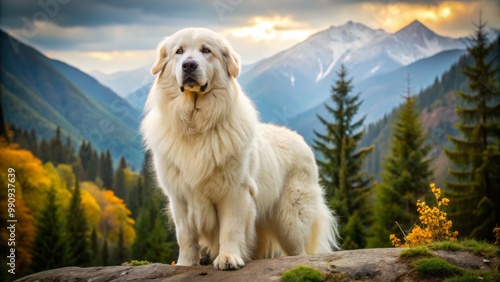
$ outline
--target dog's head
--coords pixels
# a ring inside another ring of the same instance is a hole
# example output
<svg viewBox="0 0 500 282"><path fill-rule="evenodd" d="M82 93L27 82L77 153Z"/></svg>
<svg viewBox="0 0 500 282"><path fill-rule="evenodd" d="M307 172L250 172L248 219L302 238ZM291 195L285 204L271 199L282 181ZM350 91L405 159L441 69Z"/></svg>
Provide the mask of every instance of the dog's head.
<svg viewBox="0 0 500 282"><path fill-rule="evenodd" d="M160 79L163 73L167 73L169 77L175 76L175 80L181 92L188 91L204 94L203 93L209 92L214 83L224 78L220 77L221 72L228 77L236 78L240 71L240 61L239 57L225 40L216 33L210 30L203 28L187 28L179 31L171 36L166 38L158 45L157 52L157 58L151 70L152 74L155 75L159 73Z"/></svg>

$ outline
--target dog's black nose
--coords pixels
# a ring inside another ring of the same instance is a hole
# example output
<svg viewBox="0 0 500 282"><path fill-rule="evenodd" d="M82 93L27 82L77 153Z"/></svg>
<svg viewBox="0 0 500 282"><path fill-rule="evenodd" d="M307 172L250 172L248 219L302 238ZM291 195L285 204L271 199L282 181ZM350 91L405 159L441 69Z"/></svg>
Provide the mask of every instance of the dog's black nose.
<svg viewBox="0 0 500 282"><path fill-rule="evenodd" d="M191 73L197 69L198 65L194 60L187 60L183 62L182 66L182 70L187 73Z"/></svg>

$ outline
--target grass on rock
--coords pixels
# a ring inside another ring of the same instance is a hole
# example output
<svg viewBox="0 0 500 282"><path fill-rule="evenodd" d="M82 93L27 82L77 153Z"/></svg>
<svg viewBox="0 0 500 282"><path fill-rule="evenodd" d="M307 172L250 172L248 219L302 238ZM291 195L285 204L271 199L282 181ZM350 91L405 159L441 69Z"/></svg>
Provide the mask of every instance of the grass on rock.
<svg viewBox="0 0 500 282"><path fill-rule="evenodd" d="M441 278L451 277L464 274L464 269L456 266L441 258L431 257L433 258L423 258L419 259L414 262L414 266L417 271L421 276L428 277L443 277Z"/></svg>

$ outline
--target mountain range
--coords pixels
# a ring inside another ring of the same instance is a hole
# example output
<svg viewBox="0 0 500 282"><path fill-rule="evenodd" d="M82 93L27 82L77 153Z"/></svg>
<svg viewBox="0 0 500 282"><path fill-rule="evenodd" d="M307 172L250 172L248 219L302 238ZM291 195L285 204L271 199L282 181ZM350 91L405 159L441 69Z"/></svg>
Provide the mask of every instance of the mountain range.
<svg viewBox="0 0 500 282"><path fill-rule="evenodd" d="M324 103L330 98L330 86L336 78L336 72L343 63L348 68L348 77L352 77L354 85L359 85L369 78L398 70L418 61L448 50L461 49L466 49L466 40L439 36L428 29L417 20L392 35L381 30L375 30L358 23L349 22L340 26L333 26L312 36L305 41L289 49L270 58L263 60L242 76L240 80L244 88L255 101L265 121L281 122L278 113L293 117ZM387 81L373 80L371 84L366 83L364 87L356 90L361 92L361 99L368 97L362 90L374 89ZM440 72L430 67L425 71L434 76L439 76ZM432 81L420 85L416 80L412 87L421 88L426 86ZM378 117L372 117L367 112L367 121L373 121ZM384 111L389 112L392 107L387 107ZM398 79L405 80L406 74ZM387 93L386 98L391 95Z"/></svg>
<svg viewBox="0 0 500 282"><path fill-rule="evenodd" d="M238 79L259 110L263 121L287 125L304 136L307 142L312 142L314 130L321 131L321 126L316 119L318 114L327 118L324 105L329 102L330 88L336 77L336 72L343 63L346 67L354 85L354 93L361 93L362 104L358 117L366 116L366 124L380 119L403 101L400 94L406 93L409 76L409 85L413 93L432 84L464 54L468 40L463 38L456 39L437 35L418 21L414 22L392 34L379 29L372 29L359 23L349 22L343 25L330 27L311 36L306 40L288 49L244 67L241 75ZM52 137L58 125L75 143L86 137L101 150L110 148L114 157L119 158L122 154L132 163L141 163L142 151L138 127L143 106L153 78L149 73L149 66L110 75L94 72L89 75L63 62L51 59L29 46L19 42L4 31L0 31L2 43L0 58L2 104L7 121L23 129L35 129L41 136Z"/></svg>
<svg viewBox="0 0 500 282"><path fill-rule="evenodd" d="M407 66L382 74L372 76L354 85L353 93L361 93L361 97L364 101L360 106L357 119L365 115L365 124L377 121L390 112L395 107L403 102L401 95L408 92L415 93L426 86L430 85L465 53L465 50L447 50L439 53L433 56L415 62ZM324 126L317 122L317 115L324 117L328 117L328 113L324 104L330 104L328 97L325 101L308 110L286 120L289 126L298 131L308 142L312 142L314 135L314 131L321 132L323 131Z"/></svg>
<svg viewBox="0 0 500 282"><path fill-rule="evenodd" d="M428 155L432 162L433 181L440 186L444 185L444 180L449 177L448 170L451 166L451 164L445 153L444 148L453 148L453 146L446 136L462 137L460 132L456 129L455 124L459 119L455 111L456 105L459 101L455 92L462 91L469 94L468 80L464 73L465 65L472 65L475 63L468 52L460 57L457 61L428 87L412 95L415 99L415 109L419 115L423 130L428 134L428 143L432 145L432 148ZM361 148L375 143L375 149L369 154L365 163L365 168L371 173L373 173L376 179L380 181L380 173L383 167L384 159L389 150L392 139L391 131L396 118L403 106L395 107L391 112L376 122L369 124L365 133L361 140ZM492 51L487 58L487 62L492 62L494 67L499 67L500 65L498 58L500 51L499 36L493 42Z"/></svg>
<svg viewBox="0 0 500 282"><path fill-rule="evenodd" d="M126 96L136 90L142 86L151 82L153 78L150 72L150 65L142 67L128 71L120 71L115 73L109 74L103 73L97 70L88 73L103 85L108 87L121 97L126 98Z"/></svg>
<svg viewBox="0 0 500 282"><path fill-rule="evenodd" d="M137 132L140 115L140 111L133 107L125 100L87 74L62 62L48 58L38 51L12 37L0 29L1 50L0 57L0 64L1 75L0 80L1 100L6 122L26 130L35 129L40 137L53 137L58 125L62 130L63 136L69 136L75 146L84 138L91 141L101 152L109 148L116 159L125 156L130 163L138 168L142 162L143 155L140 139Z"/></svg>
<svg viewBox="0 0 500 282"><path fill-rule="evenodd" d="M319 106L329 99L331 85L341 64L346 65L357 91L361 91L362 99L368 99L381 85L404 84L408 73L413 77L412 88L421 89L427 86L454 62L466 48L468 40L464 38L452 38L438 35L418 21L414 21L392 35L380 29L372 29L362 24L350 21L343 25L334 26L314 34L304 41L288 49L250 65L244 66L242 73L238 79L259 110L262 121L288 125L291 119L306 115L311 111L318 113ZM122 72L105 76L94 74L101 83L114 89L133 81L128 74L141 73L141 79L146 82L136 87L126 87L134 90L123 96L129 103L141 110L154 77L144 75L145 69L140 68L127 73ZM377 111L366 111L366 122L375 121L399 103L385 103L386 99L393 100L401 94L402 87L398 87L395 91L388 93L374 105ZM427 60L418 66L407 67L422 60Z"/></svg>

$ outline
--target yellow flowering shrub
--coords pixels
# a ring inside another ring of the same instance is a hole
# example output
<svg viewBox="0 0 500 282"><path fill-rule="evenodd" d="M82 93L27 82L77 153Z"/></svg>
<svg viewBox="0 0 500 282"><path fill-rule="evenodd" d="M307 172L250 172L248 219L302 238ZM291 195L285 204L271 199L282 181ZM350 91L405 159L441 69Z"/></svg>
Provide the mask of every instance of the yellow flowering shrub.
<svg viewBox="0 0 500 282"><path fill-rule="evenodd" d="M410 233L406 234L404 238L404 244L395 234L391 234L389 239L395 247L411 247L419 245L426 244L438 241L456 241L458 233L457 231L451 231L452 225L452 221L447 219L447 213L443 211L444 206L447 206L450 202L448 198L441 198L441 188L436 188L434 183L430 184L430 188L436 199L437 206L433 207L428 206L425 201L417 200L417 210L420 215L419 217L420 225L416 224L412 229Z"/></svg>

